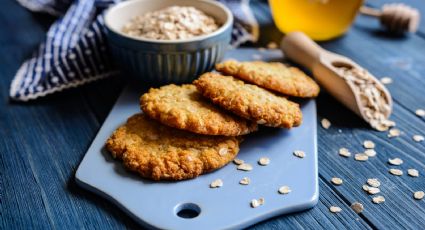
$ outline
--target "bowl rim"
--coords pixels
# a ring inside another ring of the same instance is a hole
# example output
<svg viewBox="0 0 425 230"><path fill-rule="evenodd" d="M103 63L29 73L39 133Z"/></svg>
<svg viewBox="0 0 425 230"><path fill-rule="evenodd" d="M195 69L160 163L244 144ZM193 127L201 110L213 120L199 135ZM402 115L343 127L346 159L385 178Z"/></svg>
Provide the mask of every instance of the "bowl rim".
<svg viewBox="0 0 425 230"><path fill-rule="evenodd" d="M129 1L124 1L114 5L107 10L103 17L107 29L116 34L132 40L143 42L165 44L176 44L193 42L205 40L211 37L213 37L222 33L229 27L233 24L233 15L229 9L223 4L217 1L209 0L196 0L199 2L203 2L217 6L225 12L227 18L224 24L220 26L217 30L211 33L199 36L196 36L188 39L172 40L163 40L147 39L147 38L131 36L113 28L109 24L108 16L114 11L116 11L126 7L129 7L137 2L144 1L156 1L154 0L133 0Z"/></svg>

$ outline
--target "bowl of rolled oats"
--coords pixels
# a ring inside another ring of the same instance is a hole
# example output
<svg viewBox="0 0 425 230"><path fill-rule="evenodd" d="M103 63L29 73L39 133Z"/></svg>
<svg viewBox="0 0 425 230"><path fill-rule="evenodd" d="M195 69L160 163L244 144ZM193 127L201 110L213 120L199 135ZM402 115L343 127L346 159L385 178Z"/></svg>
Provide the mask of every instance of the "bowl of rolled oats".
<svg viewBox="0 0 425 230"><path fill-rule="evenodd" d="M110 8L105 14L104 18L108 41L114 59L121 69L143 83L154 85L170 83L184 83L192 81L201 74L212 69L217 62L221 61L229 45L233 21L233 16L229 9L218 1L202 0L132 0L119 3Z"/></svg>

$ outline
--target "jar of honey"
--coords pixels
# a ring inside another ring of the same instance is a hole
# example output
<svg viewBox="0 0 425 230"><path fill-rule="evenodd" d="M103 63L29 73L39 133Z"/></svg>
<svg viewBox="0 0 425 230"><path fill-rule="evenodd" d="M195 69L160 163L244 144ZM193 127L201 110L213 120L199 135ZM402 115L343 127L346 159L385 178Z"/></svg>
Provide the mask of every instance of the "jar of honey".
<svg viewBox="0 0 425 230"><path fill-rule="evenodd" d="M281 32L286 33L297 31L302 31L314 40L319 41L332 39L345 33L349 28L364 0L269 0L269 2L275 23Z"/></svg>

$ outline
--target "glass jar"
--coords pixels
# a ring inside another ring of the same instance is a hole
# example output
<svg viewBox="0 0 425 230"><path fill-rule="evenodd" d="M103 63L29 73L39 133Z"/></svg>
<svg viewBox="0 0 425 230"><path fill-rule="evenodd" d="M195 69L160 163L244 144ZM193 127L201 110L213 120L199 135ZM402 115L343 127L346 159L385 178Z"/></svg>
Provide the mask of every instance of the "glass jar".
<svg viewBox="0 0 425 230"><path fill-rule="evenodd" d="M286 33L297 31L302 31L314 40L319 41L332 39L345 33L349 28L364 0L269 0L269 2L275 23L281 32Z"/></svg>

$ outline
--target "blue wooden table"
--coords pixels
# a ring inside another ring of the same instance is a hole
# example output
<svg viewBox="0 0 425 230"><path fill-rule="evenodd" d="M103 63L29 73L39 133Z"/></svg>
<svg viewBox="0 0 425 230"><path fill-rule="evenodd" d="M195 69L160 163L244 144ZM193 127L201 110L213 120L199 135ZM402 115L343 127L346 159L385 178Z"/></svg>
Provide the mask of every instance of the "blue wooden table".
<svg viewBox="0 0 425 230"><path fill-rule="evenodd" d="M378 21L359 15L349 32L341 38L320 44L327 49L350 57L377 76L390 76L394 82L388 86L394 100L394 112L392 117L403 134L399 137L388 139L387 134L371 130L367 125L323 91L318 99L318 119L327 118L333 123L330 129L318 128L320 198L317 207L307 211L278 217L255 225L252 229L303 229L341 229L345 228L356 229L425 229L425 200L418 201L413 198L413 191L425 190L425 142L417 143L412 140L414 134L425 135L425 119L415 115L415 109L425 108L425 22L421 26L419 32L405 37L392 36L378 29ZM13 0L2 0L0 11L0 173L0 229L111 229L140 228L133 220L109 202L75 185L74 174L84 154L126 82L119 76L29 102L19 103L9 101L8 95L10 82L21 62L30 56L31 52L44 37L48 26L54 19L47 16L32 13L22 8ZM267 4L262 1L252 1L256 16L262 27L262 34L258 45L263 46L272 40L279 41L282 36L273 25ZM366 138L376 143L377 156L366 162L360 162L338 156L338 149L345 146L354 153L363 151L361 144ZM361 188L368 178L378 178L381 182L381 193L386 199L385 203L373 204L370 197ZM389 174L387 160L394 157L402 158L405 163L397 168L405 170L405 175L398 177ZM362 203L366 209L360 214L356 214L349 206L356 201ZM425 2L418 0L405 1L420 9L425 16ZM421 176L414 178L406 175L407 168L416 168ZM334 186L329 180L335 176L344 179L344 185ZM343 211L336 215L327 210L333 205L341 207ZM371 0L367 4L378 7L387 1Z"/></svg>

